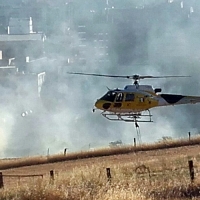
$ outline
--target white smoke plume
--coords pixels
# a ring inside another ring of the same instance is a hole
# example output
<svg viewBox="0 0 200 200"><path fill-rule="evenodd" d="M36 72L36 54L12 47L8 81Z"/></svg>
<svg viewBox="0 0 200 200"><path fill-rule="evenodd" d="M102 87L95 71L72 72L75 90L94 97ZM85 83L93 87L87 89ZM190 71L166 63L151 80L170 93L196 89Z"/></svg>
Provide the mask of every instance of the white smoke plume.
<svg viewBox="0 0 200 200"><path fill-rule="evenodd" d="M120 34L124 35L123 29L110 28L110 46L114 47L110 53L111 58L108 63L98 63L97 61L101 59L103 54L107 53L105 49L97 48L101 46L96 44L95 49L93 39L83 43L80 36L76 30L71 29L68 42L59 49L57 54L51 56L58 61L54 64L47 64L47 81L42 95L45 97L45 106L43 107L41 102L36 102L31 98L20 99L22 105L26 105L21 110L31 107L34 113L23 118L20 115L19 109L15 110L16 106L12 103L7 106L2 105L3 112L1 112L2 119L0 133L2 139L1 152L0 156L22 156L46 154L49 148L51 154L61 152L67 147L69 151L86 150L97 147L108 146L109 142L121 139L126 144L132 144L134 136L136 138L136 132L134 123L117 122L112 122L102 117L99 112L92 113L93 106L97 98L101 97L107 90L107 88L122 88L128 84L133 84L128 80L83 76L66 75L66 71L77 72L128 75L138 74L143 75L188 75L192 76L191 78L148 80L144 80L139 84L149 84L155 87L161 87L164 93L170 93L188 95L200 95L199 86L199 79L198 75L200 71L199 65L200 60L199 45L200 43L198 21L196 16L200 7L199 3L196 1L182 5L180 1L174 1L168 4L164 1L157 3L145 0L144 3L145 8L140 8L141 13L145 13L141 9L151 10L148 20L141 21L136 28L130 22L130 27L125 31L124 40L120 41ZM153 119L154 123L139 123L143 142L154 142L160 139L164 136L181 137L186 137L189 131L193 134L198 133L200 128L198 120L200 109L200 105L185 105L179 106L158 108L152 109ZM63 65L62 61L67 57L72 48L85 44L83 55L86 61L86 65L66 65L62 72L60 71L60 76L52 76L52 72L59 71ZM144 34L147 30L147 41L134 41L134 30L141 30L140 34ZM145 59L137 52L147 52ZM42 62L35 67L35 71L45 64ZM120 52L120 48L126 43L124 50ZM127 24L122 21L122 26L126 26ZM120 31L113 34L116 30ZM190 11L192 6L193 12ZM97 30L101 29L97 26Z"/></svg>

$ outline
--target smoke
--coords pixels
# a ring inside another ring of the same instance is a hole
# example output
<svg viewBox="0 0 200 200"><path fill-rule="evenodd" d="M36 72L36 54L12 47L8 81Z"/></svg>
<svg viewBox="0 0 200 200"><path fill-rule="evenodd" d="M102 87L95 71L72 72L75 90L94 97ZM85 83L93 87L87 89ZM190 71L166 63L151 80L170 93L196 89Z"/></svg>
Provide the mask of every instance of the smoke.
<svg viewBox="0 0 200 200"><path fill-rule="evenodd" d="M163 26L156 23L153 28L150 36L149 55L150 63L160 67L152 67L154 71L157 71L159 75L166 74L187 75L191 76L191 78L172 80L165 80L161 82L163 86L164 91L174 93L178 93L188 95L199 95L199 78L197 75L199 72L199 61L200 55L198 50L200 41L198 37L199 29L196 25L196 19L198 10L198 6L194 1L187 5L178 3L174 6L179 12L186 13L179 16L174 10L174 13L168 11L169 17L168 22ZM199 124L197 119L199 112L199 105L183 105L185 106L172 107L160 109L159 114L157 115L161 115L161 119L165 120L169 123L172 130L170 132L175 136L184 137L188 131L193 131L193 133L199 133ZM191 12L191 8L193 8L194 12ZM159 26L161 26L161 31L159 30ZM173 3L170 5L173 6Z"/></svg>
<svg viewBox="0 0 200 200"><path fill-rule="evenodd" d="M119 24L115 23L107 25L95 21L91 31L87 20L77 18L76 23L81 26L86 25L84 30L76 29L69 25L68 29L63 28L67 25L57 25L55 30L56 36L51 35L47 38L49 42L46 47L46 56L56 61L39 60L28 67L30 71L35 72L46 71L46 81L42 90L41 99L34 98L33 85L21 80L21 85L26 85L27 95L18 97L5 87L0 88L2 96L0 129L1 143L1 157L17 156L44 155L50 150L50 154L62 152L67 147L69 151L86 150L98 147L108 146L109 142L121 139L126 144L133 144L133 138L137 136L134 123L112 122L102 117L100 111L92 112L95 101L107 92L107 88L122 88L128 84L132 84L129 80L83 76L68 75L66 71L93 73L127 75L137 74L144 75L190 75L191 78L149 80L142 80L141 84L149 84L155 87L161 87L164 93L171 93L187 95L200 95L199 88L199 49L200 43L198 21L198 13L200 6L195 0L190 3L175 1L171 3L152 1L144 1L144 5L137 10L139 23L132 22L124 19ZM140 123L140 131L143 142L153 142L165 136L180 137L185 137L189 131L193 134L198 133L200 128L198 120L200 109L199 104L156 108L151 110L154 123ZM109 41L102 47L101 39L95 41L94 35L100 32L103 33L104 39ZM89 32L86 41L79 33L85 31ZM109 4L116 3L118 8L122 7L122 1L117 3L111 0ZM75 64L80 57L84 58L83 63ZM27 110L29 114L24 117L20 114ZM64 31L66 36L64 41L62 35ZM69 60L68 59L72 54L76 56ZM147 18L141 15L148 13ZM17 101L13 102L14 97Z"/></svg>

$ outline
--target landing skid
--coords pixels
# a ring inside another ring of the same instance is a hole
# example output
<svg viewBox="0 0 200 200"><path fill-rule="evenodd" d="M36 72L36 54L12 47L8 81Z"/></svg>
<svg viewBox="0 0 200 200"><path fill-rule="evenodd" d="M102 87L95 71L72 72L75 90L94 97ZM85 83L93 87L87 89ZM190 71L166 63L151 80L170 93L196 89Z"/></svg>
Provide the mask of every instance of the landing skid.
<svg viewBox="0 0 200 200"><path fill-rule="evenodd" d="M114 121L120 121L131 122L135 122L137 125L137 122L153 122L151 118L152 116L149 110L147 110L148 112L148 114L134 113L116 113L105 111L101 113L102 115L103 116L109 120ZM140 118L144 118L143 120Z"/></svg>

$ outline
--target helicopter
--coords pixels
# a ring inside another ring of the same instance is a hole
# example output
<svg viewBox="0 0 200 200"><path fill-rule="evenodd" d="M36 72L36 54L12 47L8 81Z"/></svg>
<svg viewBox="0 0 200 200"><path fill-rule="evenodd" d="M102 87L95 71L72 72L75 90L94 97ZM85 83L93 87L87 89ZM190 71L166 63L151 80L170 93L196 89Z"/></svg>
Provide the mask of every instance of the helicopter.
<svg viewBox="0 0 200 200"><path fill-rule="evenodd" d="M104 95L95 102L95 109L93 109L93 113L97 109L102 111L102 116L110 120L116 121L135 122L136 127L139 127L137 122L153 122L152 117L152 113L151 115L150 109L157 107L169 106L170 105L191 104L200 103L200 96L188 96L176 94L161 94L162 88L154 88L150 85L140 85L139 82L142 79L151 79L168 78L191 77L189 76L150 76L130 75L116 75L96 74L92 73L72 72L66 72L69 74L84 75L106 77L114 78L118 78L133 79L133 85L127 85L122 89L112 89L114 90L109 89Z"/></svg>

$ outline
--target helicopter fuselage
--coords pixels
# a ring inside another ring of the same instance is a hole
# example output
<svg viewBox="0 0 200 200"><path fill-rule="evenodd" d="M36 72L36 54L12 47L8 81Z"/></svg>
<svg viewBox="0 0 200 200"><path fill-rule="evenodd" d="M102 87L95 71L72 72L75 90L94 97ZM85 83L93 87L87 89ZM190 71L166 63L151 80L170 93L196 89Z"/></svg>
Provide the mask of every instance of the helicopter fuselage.
<svg viewBox="0 0 200 200"><path fill-rule="evenodd" d="M200 101L200 97L191 96L187 96L172 94L157 94L156 90L157 91L161 92L161 89L156 89L154 90L151 85L139 85L138 87L134 85L127 85L124 89L120 89L110 90L102 97L96 101L95 106L98 109L114 113L139 113L143 111L148 110L154 107L173 105L184 104L199 103Z"/></svg>

